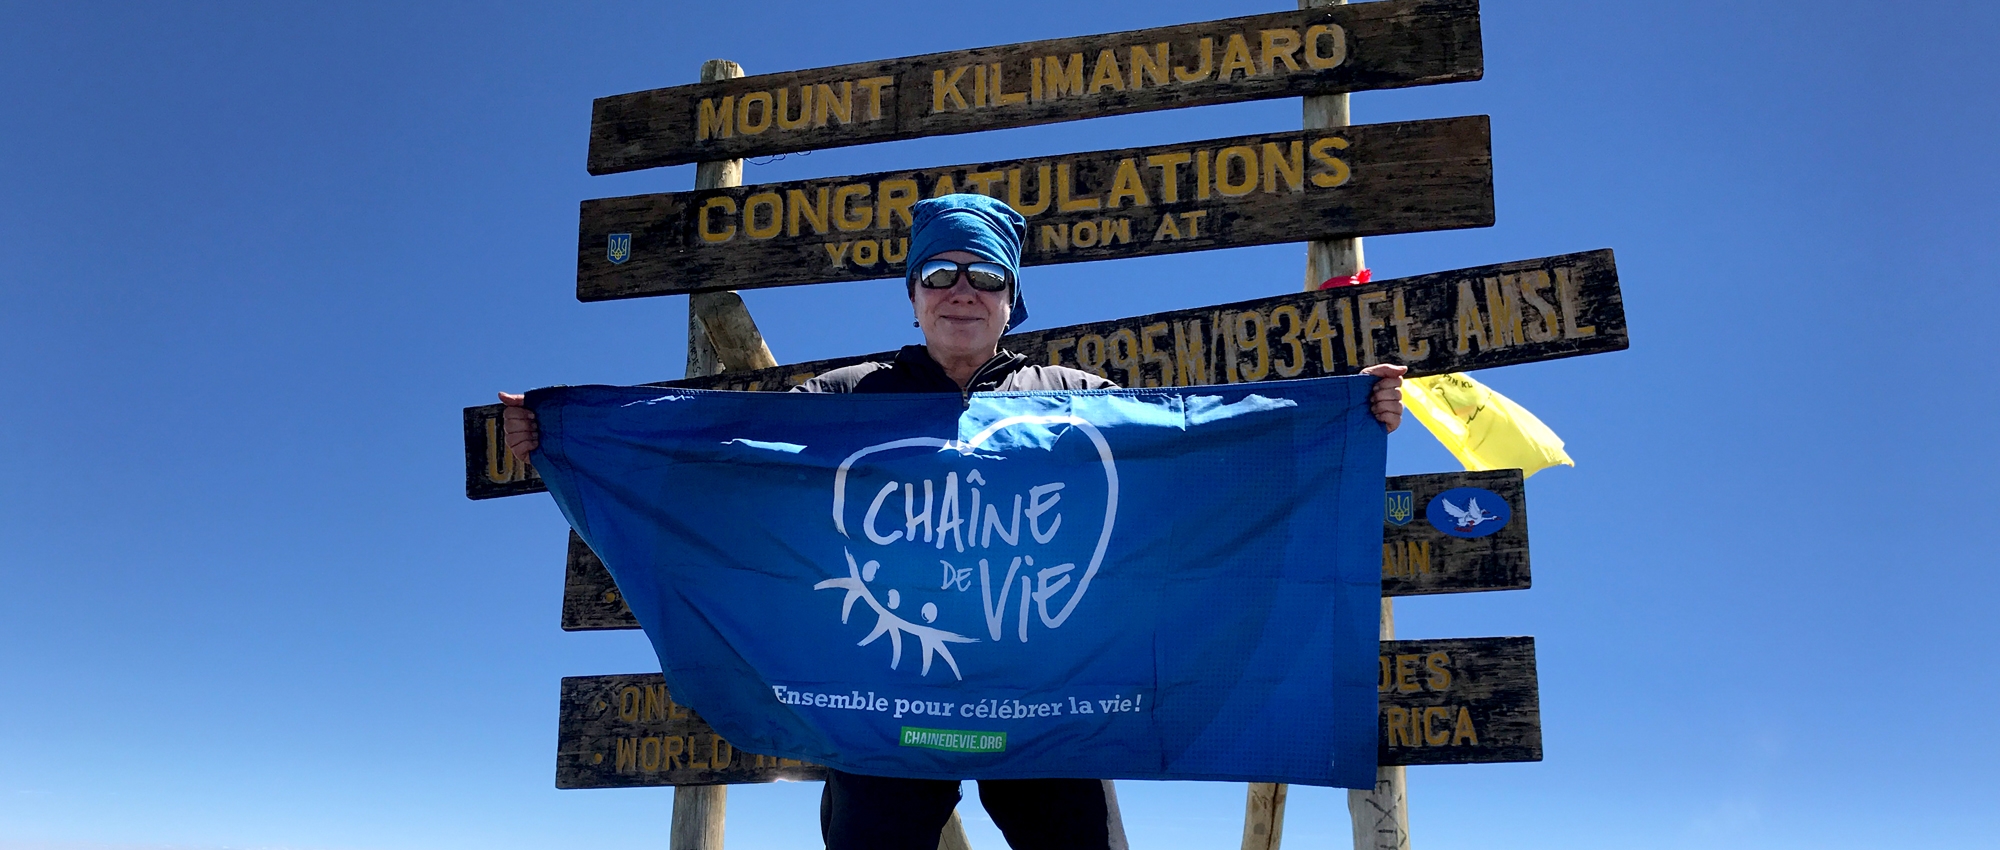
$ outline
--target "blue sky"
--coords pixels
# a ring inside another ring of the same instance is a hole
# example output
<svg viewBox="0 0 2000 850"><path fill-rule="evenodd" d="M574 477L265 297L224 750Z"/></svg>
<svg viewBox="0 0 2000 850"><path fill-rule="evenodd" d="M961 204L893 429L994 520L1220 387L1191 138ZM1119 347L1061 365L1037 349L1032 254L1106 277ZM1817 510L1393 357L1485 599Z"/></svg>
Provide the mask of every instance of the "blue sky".
<svg viewBox="0 0 2000 850"><path fill-rule="evenodd" d="M504 388L675 378L683 356L684 298L579 305L572 296L577 201L691 186L690 166L592 179L582 167L592 97L692 81L703 58L731 57L755 73L1272 11L1272 4L1024 1L945 14L929 3L745 4L4 4L0 14L0 442L9 448L0 505L0 848L504 848L664 844L668 790L556 791L551 780L559 677L658 669L640 634L558 631L563 521L546 498L465 501L458 411ZM1499 225L1490 229L1369 239L1376 274L1396 276L1605 247L1617 249L1633 349L1480 374L1565 436L1578 465L1531 481L1535 589L1401 602L1402 636L1536 635L1547 759L1541 764L1412 768L1414 840L1424 848L1974 847L2000 830L1995 617L1992 422L2000 170L1991 154L2000 10L1986 3L1493 2L1484 10L1485 81L1355 96L1358 122L1491 114ZM818 152L749 167L757 182L1177 141L1298 127L1298 103L1272 101ZM1293 291L1301 275L1300 245L1033 269L1027 289L1042 327ZM782 362L873 351L914 340L893 282L762 290L745 296ZM1121 791L1134 847L1232 847L1240 832L1241 786L1126 782ZM812 846L817 785L734 788L731 847ZM1344 846L1347 819L1340 792L1296 789L1285 831L1288 846ZM1415 427L1392 440L1392 473L1454 469L1450 456ZM965 806L977 847L1002 846L976 806Z"/></svg>

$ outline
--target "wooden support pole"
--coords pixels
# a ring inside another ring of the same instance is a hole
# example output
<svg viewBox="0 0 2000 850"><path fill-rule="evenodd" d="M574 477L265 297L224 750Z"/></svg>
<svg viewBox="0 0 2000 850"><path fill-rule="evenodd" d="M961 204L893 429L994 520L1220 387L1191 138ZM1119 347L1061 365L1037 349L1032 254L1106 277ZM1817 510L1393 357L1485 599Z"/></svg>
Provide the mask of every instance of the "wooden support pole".
<svg viewBox="0 0 2000 850"><path fill-rule="evenodd" d="M702 295L691 296L687 329L687 376L701 376L725 371L728 363L712 343L708 324L731 327L729 356L741 357L752 339L770 365L776 365L741 300L734 292L723 292L705 302ZM723 850L728 785L675 787L670 834L670 850ZM697 163L695 189L714 188L742 185L743 161L739 159ZM744 76L743 67L729 60L707 60L701 68L700 80L710 82Z"/></svg>
<svg viewBox="0 0 2000 850"><path fill-rule="evenodd" d="M735 292L719 291L690 295L688 329L687 376L694 377L729 371L772 367L778 365L740 297ZM707 189L742 185L743 160L734 159L697 163L695 189ZM705 62L701 70L701 82L710 82L741 77L745 74L741 66L729 60L716 59Z"/></svg>

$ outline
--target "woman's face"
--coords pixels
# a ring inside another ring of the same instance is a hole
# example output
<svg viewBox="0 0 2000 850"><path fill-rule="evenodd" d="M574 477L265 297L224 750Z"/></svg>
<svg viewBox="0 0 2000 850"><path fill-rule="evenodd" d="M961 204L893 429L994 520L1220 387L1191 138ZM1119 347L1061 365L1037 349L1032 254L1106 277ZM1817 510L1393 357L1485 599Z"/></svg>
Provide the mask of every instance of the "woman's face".
<svg viewBox="0 0 2000 850"><path fill-rule="evenodd" d="M984 292L973 288L961 274L950 289L931 289L917 285L912 294L913 306L927 346L937 353L953 355L992 355L1010 317L1012 291ZM984 258L966 251L947 251L926 259L943 259L958 262L977 262Z"/></svg>

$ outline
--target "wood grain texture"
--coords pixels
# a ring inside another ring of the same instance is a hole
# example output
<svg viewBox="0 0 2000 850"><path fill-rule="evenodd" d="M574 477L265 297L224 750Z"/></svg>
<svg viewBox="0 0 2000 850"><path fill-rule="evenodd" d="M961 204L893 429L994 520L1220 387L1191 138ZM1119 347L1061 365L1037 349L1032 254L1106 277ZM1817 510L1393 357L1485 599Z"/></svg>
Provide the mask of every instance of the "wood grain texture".
<svg viewBox="0 0 2000 850"><path fill-rule="evenodd" d="M810 180L588 200L579 209L577 298L587 301L901 277L908 244L909 207L919 199L954 191L978 192L1006 200L1028 219L1023 265L1058 264L1354 236L1490 226L1494 220L1489 120L1483 116L1228 137L1165 145ZM606 248L611 235L629 236L629 257L613 263Z"/></svg>
<svg viewBox="0 0 2000 850"><path fill-rule="evenodd" d="M1525 488L1519 469L1398 476L1386 480L1388 492L1409 491L1416 515L1405 525L1384 521L1382 590L1384 597L1523 589L1530 587ZM568 535L561 627L567 631L636 629L640 627L601 560L573 530ZM1437 494L1458 487L1480 487L1498 494L1513 512L1506 526L1485 538L1460 538L1443 533L1423 518L1424 509Z"/></svg>
<svg viewBox="0 0 2000 850"><path fill-rule="evenodd" d="M593 102L587 169L597 175L679 164L999 129L1190 106L1479 80L1484 70L1477 0L1387 0L1344 7L1292 11L1124 32L1063 38L779 73L608 96Z"/></svg>
<svg viewBox="0 0 2000 850"><path fill-rule="evenodd" d="M1532 637L1383 641L1381 650L1379 758L1383 764L1456 764L1537 761L1541 758L1538 692ZM563 678L562 682L556 772L558 789L756 783L781 779L824 779L824 767L748 754L724 742L700 716L673 702L659 673Z"/></svg>
<svg viewBox="0 0 2000 850"><path fill-rule="evenodd" d="M1506 366L1626 349L1627 331L1613 253L1601 250L1375 282L1368 284L1026 332L1003 337L1001 345L1039 362L1057 362L1105 375L1124 386L1203 385L1354 374L1377 362L1404 363L1415 377ZM464 409L467 497L481 499L540 492L545 488L531 468L513 462L499 440L497 404ZM656 385L741 390L784 390L831 369L893 356L884 352L660 383Z"/></svg>

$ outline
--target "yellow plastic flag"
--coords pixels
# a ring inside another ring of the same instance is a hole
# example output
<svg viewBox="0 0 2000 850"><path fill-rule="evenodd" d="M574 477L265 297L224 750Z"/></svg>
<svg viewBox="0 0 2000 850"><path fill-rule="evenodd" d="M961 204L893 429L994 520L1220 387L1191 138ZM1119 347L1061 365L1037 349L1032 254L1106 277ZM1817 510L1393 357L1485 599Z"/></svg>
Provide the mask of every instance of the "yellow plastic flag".
<svg viewBox="0 0 2000 850"><path fill-rule="evenodd" d="M1438 376L1406 379L1403 388L1405 405L1468 470L1520 468L1525 477L1555 465L1575 466L1571 458L1565 453L1563 441L1529 411L1464 374L1447 374Z"/></svg>

